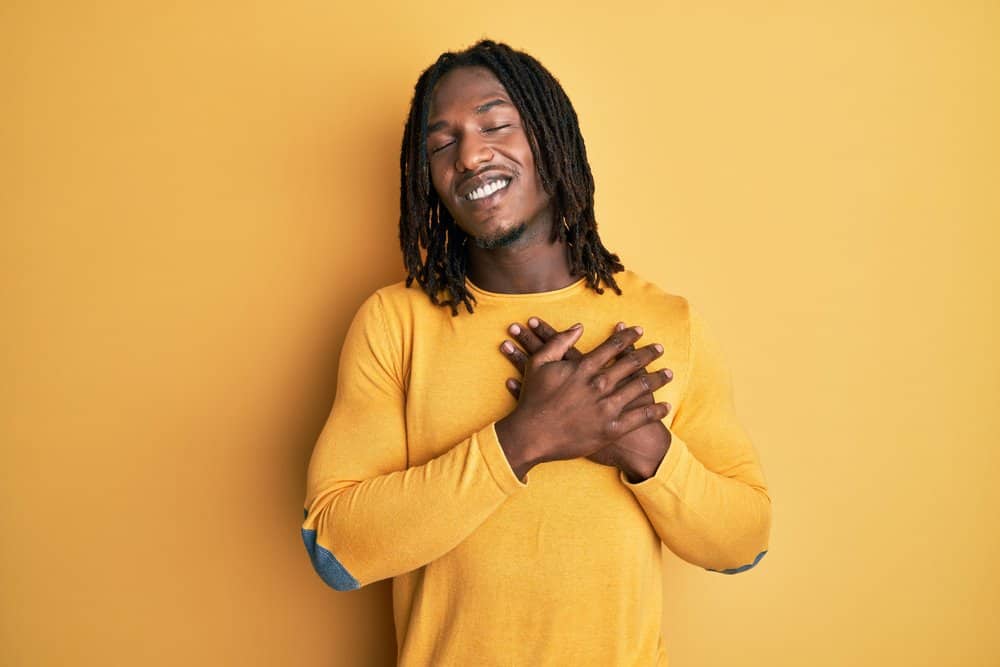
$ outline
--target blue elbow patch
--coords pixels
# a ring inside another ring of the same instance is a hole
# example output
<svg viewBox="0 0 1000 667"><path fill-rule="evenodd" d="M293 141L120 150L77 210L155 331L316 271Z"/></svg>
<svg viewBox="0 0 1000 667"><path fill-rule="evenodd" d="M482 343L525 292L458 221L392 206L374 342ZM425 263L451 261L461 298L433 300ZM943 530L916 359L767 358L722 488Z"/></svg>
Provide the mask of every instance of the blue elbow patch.
<svg viewBox="0 0 1000 667"><path fill-rule="evenodd" d="M301 532L303 541L315 570L326 584L339 591L348 591L360 588L360 584L343 566L329 550L317 544L317 538L316 531L302 528ZM309 510L305 510L306 517Z"/></svg>
<svg viewBox="0 0 1000 667"><path fill-rule="evenodd" d="M724 574L736 574L747 570L757 565L767 552L765 549L756 556L753 562L739 567L722 570L717 570L706 568L708 571L721 573Z"/></svg>

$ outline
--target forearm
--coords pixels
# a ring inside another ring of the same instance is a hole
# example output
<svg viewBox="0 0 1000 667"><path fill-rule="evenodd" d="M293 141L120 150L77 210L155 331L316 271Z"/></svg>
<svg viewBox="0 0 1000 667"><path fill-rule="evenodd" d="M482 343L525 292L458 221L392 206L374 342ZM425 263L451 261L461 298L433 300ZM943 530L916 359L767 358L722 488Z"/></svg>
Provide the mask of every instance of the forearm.
<svg viewBox="0 0 1000 667"><path fill-rule="evenodd" d="M637 483L630 482L623 471L623 481L632 489L660 538L675 554L691 563L716 571L736 570L752 565L767 548L771 521L771 502L766 488L756 475L748 474L746 467L731 477L711 471L690 453L686 443L675 435L666 454L653 475Z"/></svg>
<svg viewBox="0 0 1000 667"><path fill-rule="evenodd" d="M443 454L420 465L363 480L315 481L302 528L303 537L317 571L326 583L339 590L348 590L414 570L444 555L468 536L510 496L525 485L514 476L490 424Z"/></svg>
<svg viewBox="0 0 1000 667"><path fill-rule="evenodd" d="M621 479L633 492L662 541L679 557L710 570L733 573L752 567L768 549L771 521L771 500L755 448L736 414L731 375L718 343L708 331L704 320L689 308L689 350L686 365L675 370L686 385L680 396L670 427L672 438L668 449L651 476L637 483L631 483L622 472Z"/></svg>

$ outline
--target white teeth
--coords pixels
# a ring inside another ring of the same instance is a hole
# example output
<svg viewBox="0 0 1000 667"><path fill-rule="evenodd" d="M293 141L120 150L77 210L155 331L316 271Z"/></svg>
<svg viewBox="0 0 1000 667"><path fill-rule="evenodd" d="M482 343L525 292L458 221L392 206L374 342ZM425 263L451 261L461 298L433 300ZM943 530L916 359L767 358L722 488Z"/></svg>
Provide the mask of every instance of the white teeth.
<svg viewBox="0 0 1000 667"><path fill-rule="evenodd" d="M477 189L464 197L468 200L473 201L489 195L505 187L510 183L509 179L502 179L490 183Z"/></svg>

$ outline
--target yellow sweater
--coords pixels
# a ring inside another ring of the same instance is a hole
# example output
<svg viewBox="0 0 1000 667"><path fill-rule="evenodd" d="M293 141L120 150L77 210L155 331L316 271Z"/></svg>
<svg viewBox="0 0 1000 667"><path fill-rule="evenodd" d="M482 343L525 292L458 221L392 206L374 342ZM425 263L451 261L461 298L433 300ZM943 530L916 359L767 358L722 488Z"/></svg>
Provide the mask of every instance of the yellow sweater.
<svg viewBox="0 0 1000 667"><path fill-rule="evenodd" d="M688 302L627 271L614 274L624 294L592 292L583 279L556 291L527 294L494 294L466 281L478 301L473 314L433 305L420 287L401 282L378 289L361 305L348 331L341 353L335 402L309 462L302 537L316 572L334 589L347 591L391 577L399 666L664 666L668 662L661 635L662 598L661 541L680 558L705 569L730 574L753 568L767 551L772 507L757 454L735 414L730 376L716 343ZM653 394L673 407L664 422L672 432L673 442L653 477L632 485L621 471L583 458L543 463L529 470L524 484L512 472L493 426L517 405L503 383L519 374L498 349L511 322L524 323L536 314L560 330L581 321L585 331L575 347L586 353L611 334L616 321L644 327L636 347L660 341L665 351L649 368L671 367L675 378Z"/></svg>

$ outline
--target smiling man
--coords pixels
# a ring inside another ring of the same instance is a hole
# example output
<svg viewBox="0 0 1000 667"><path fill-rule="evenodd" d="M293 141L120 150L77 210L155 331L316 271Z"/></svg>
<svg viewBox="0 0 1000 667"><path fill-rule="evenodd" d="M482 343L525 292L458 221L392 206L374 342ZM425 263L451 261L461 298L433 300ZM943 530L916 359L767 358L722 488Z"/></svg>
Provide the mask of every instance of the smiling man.
<svg viewBox="0 0 1000 667"><path fill-rule="evenodd" d="M302 537L315 570L331 588L348 591L391 577L399 665L459 665L667 665L667 654L661 634L662 599L661 544L689 563L717 573L733 574L753 568L768 550L772 503L755 449L736 417L728 369L703 320L683 297L668 293L624 267L598 237L593 205L594 185L575 111L558 81L532 56L486 39L462 52L442 54L417 80L402 144L400 239L407 279L374 291L356 312L342 347L335 402L309 462Z"/></svg>

